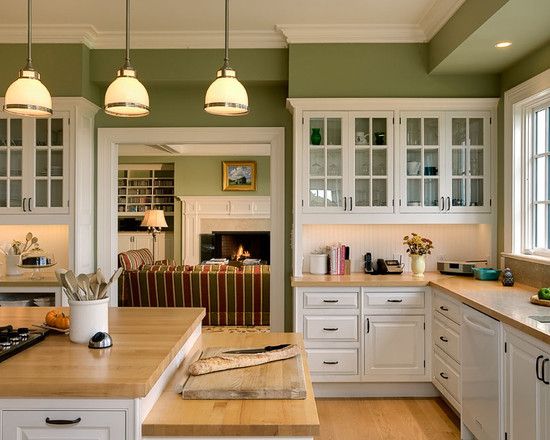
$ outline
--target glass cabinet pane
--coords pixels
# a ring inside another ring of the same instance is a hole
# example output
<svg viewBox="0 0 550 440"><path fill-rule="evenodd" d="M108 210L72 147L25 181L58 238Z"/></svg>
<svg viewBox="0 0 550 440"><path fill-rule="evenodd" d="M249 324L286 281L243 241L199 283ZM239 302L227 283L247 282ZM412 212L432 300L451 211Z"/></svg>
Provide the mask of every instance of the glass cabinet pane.
<svg viewBox="0 0 550 440"><path fill-rule="evenodd" d="M36 159L35 168L35 176L40 177L48 176L48 150L37 150L35 155Z"/></svg>
<svg viewBox="0 0 550 440"><path fill-rule="evenodd" d="M483 118L469 118L469 145L480 146L484 145L483 138Z"/></svg>
<svg viewBox="0 0 550 440"><path fill-rule="evenodd" d="M22 149L11 149L10 154L10 176L14 176L17 177L22 176Z"/></svg>
<svg viewBox="0 0 550 440"><path fill-rule="evenodd" d="M10 192L10 198L9 203L10 207L22 207L22 180L12 180L9 182Z"/></svg>
<svg viewBox="0 0 550 440"><path fill-rule="evenodd" d="M386 118L373 118L372 121L373 129L372 127L373 135L373 145L387 145L387 123Z"/></svg>
<svg viewBox="0 0 550 440"><path fill-rule="evenodd" d="M406 145L421 145L422 141L421 124L421 118L407 118L406 129Z"/></svg>
<svg viewBox="0 0 550 440"><path fill-rule="evenodd" d="M387 179L372 179L372 206L387 206Z"/></svg>
<svg viewBox="0 0 550 440"><path fill-rule="evenodd" d="M8 156L7 149L2 149L4 150L0 150L0 176L7 176L7 158Z"/></svg>
<svg viewBox="0 0 550 440"><path fill-rule="evenodd" d="M326 193L327 207L338 207L342 206L342 179L327 179L327 189Z"/></svg>
<svg viewBox="0 0 550 440"><path fill-rule="evenodd" d="M7 123L7 119L0 119L0 146L7 146L8 144Z"/></svg>
<svg viewBox="0 0 550 440"><path fill-rule="evenodd" d="M435 145L439 145L439 127L437 118L424 118L424 145L434 146Z"/></svg>
<svg viewBox="0 0 550 440"><path fill-rule="evenodd" d="M452 176L462 176L466 174L466 170L465 165L466 165L465 156L465 150L461 148L452 148Z"/></svg>
<svg viewBox="0 0 550 440"><path fill-rule="evenodd" d="M13 146L22 146L22 120L20 119L10 119L10 145Z"/></svg>
<svg viewBox="0 0 550 440"><path fill-rule="evenodd" d="M325 176L325 154L324 149L320 149L316 148L310 150L310 170L309 172L311 176Z"/></svg>
<svg viewBox="0 0 550 440"><path fill-rule="evenodd" d="M372 149L372 174L376 176L383 176L387 175L387 149Z"/></svg>
<svg viewBox="0 0 550 440"><path fill-rule="evenodd" d="M452 118L452 145L457 146L462 146L466 145L466 118Z"/></svg>
<svg viewBox="0 0 550 440"><path fill-rule="evenodd" d="M63 146L63 119L57 118L51 118L50 121L50 128L51 126L50 137L51 140L50 145L53 146Z"/></svg>
<svg viewBox="0 0 550 440"><path fill-rule="evenodd" d="M7 181L5 180L0 180L0 207L7 207Z"/></svg>
<svg viewBox="0 0 550 440"><path fill-rule="evenodd" d="M438 206L439 202L439 179L430 178L424 180L424 206Z"/></svg>
<svg viewBox="0 0 550 440"><path fill-rule="evenodd" d="M354 205L358 207L366 207L370 206L370 179L355 179L355 200Z"/></svg>
<svg viewBox="0 0 550 440"><path fill-rule="evenodd" d="M424 176L435 176L439 175L439 149L424 149Z"/></svg>
<svg viewBox="0 0 550 440"><path fill-rule="evenodd" d="M473 178L470 181L470 206L483 206L484 202L483 185L483 179Z"/></svg>
<svg viewBox="0 0 550 440"><path fill-rule="evenodd" d="M355 176L370 176L370 149L356 149L355 154Z"/></svg>
<svg viewBox="0 0 550 440"><path fill-rule="evenodd" d="M421 206L422 190L421 183L422 183L421 179L407 179L407 206Z"/></svg>
<svg viewBox="0 0 550 440"><path fill-rule="evenodd" d="M309 139L310 145L324 145L324 118L310 118L310 137Z"/></svg>
<svg viewBox="0 0 550 440"><path fill-rule="evenodd" d="M63 199L63 181L57 179L51 181L51 194L50 207L62 207Z"/></svg>
<svg viewBox="0 0 550 440"><path fill-rule="evenodd" d="M51 152L51 156L50 175L53 176L63 176L63 151L61 150L52 150Z"/></svg>
<svg viewBox="0 0 550 440"><path fill-rule="evenodd" d="M48 207L48 184L47 180L36 180L35 183L35 202L34 200L35 207Z"/></svg>
<svg viewBox="0 0 550 440"><path fill-rule="evenodd" d="M310 179L310 188L309 205L313 207L325 207L325 179Z"/></svg>
<svg viewBox="0 0 550 440"><path fill-rule="evenodd" d="M327 118L327 145L342 145L342 122L341 118Z"/></svg>
<svg viewBox="0 0 550 440"><path fill-rule="evenodd" d="M342 149L338 148L339 149L331 149L333 148L327 150L327 175L332 176L342 176Z"/></svg>
<svg viewBox="0 0 550 440"><path fill-rule="evenodd" d="M355 145L370 145L370 118L355 118Z"/></svg>
<svg viewBox="0 0 550 440"><path fill-rule="evenodd" d="M452 206L463 207L461 206L466 206L466 195L465 184L466 180L461 178L459 179L452 179Z"/></svg>
<svg viewBox="0 0 550 440"><path fill-rule="evenodd" d="M48 146L48 119L37 119L36 122L36 146Z"/></svg>
<svg viewBox="0 0 550 440"><path fill-rule="evenodd" d="M407 149L407 176L415 176L420 175L422 160L422 154L420 149Z"/></svg>
<svg viewBox="0 0 550 440"><path fill-rule="evenodd" d="M484 153L483 149L476 148L472 148L470 151L470 174L474 176L482 176L484 171L483 172L484 166Z"/></svg>

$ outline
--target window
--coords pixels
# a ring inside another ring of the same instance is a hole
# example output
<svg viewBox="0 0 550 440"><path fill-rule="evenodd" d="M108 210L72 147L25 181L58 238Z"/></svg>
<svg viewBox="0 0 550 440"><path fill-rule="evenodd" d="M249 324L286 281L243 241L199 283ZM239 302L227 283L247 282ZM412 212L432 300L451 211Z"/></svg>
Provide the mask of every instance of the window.
<svg viewBox="0 0 550 440"><path fill-rule="evenodd" d="M550 100L532 109L531 115L526 115L526 131L527 135L526 150L528 160L524 162L527 166L526 174L527 178L525 204L525 229L526 233L524 247L526 253L550 256L550 130Z"/></svg>

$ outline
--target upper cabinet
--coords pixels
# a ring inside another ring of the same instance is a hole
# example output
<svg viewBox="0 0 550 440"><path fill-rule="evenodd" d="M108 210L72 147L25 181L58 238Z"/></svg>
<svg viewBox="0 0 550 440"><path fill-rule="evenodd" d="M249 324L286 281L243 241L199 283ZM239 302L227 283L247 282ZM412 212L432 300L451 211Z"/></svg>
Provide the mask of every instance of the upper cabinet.
<svg viewBox="0 0 550 440"><path fill-rule="evenodd" d="M69 212L68 200L69 186L68 166L70 153L69 142L69 112L56 112L50 119L12 118L5 114L0 115L0 214L65 214Z"/></svg>
<svg viewBox="0 0 550 440"><path fill-rule="evenodd" d="M295 211L303 223L492 223L495 180L490 165L496 140L494 124L498 99L308 99L289 99L289 106L294 114L294 161Z"/></svg>

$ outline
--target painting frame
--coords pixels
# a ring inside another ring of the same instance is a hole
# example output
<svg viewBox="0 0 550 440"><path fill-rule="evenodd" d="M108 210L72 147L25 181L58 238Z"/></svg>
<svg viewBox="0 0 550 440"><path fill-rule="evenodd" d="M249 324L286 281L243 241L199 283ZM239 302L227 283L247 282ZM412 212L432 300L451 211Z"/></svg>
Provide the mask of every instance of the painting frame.
<svg viewBox="0 0 550 440"><path fill-rule="evenodd" d="M257 161L222 161L222 191L256 191L257 171ZM240 175L240 182L234 179L235 175Z"/></svg>

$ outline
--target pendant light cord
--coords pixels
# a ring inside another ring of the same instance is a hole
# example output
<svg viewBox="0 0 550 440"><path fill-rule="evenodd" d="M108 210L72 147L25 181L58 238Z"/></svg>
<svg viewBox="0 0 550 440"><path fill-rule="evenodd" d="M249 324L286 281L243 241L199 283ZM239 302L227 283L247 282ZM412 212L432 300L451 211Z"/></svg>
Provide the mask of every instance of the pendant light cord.
<svg viewBox="0 0 550 440"><path fill-rule="evenodd" d="M222 67L226 68L229 67L229 0L225 0L225 47L224 62L224 66Z"/></svg>
<svg viewBox="0 0 550 440"><path fill-rule="evenodd" d="M123 68L124 69L131 69L130 58L130 0L126 0L126 43L125 58L125 62Z"/></svg>
<svg viewBox="0 0 550 440"><path fill-rule="evenodd" d="M24 70L34 70L32 64L32 51L31 47L32 41L32 0L28 0L28 16L27 47L27 63Z"/></svg>

